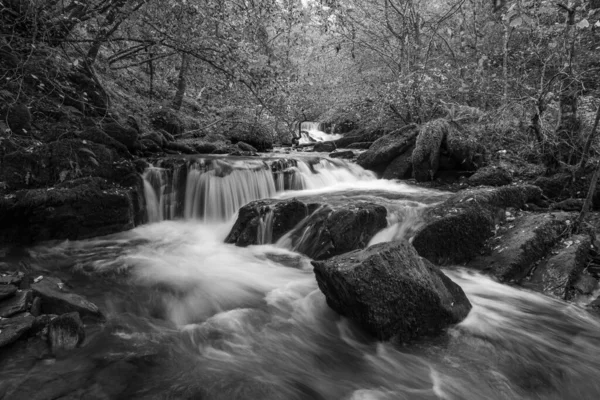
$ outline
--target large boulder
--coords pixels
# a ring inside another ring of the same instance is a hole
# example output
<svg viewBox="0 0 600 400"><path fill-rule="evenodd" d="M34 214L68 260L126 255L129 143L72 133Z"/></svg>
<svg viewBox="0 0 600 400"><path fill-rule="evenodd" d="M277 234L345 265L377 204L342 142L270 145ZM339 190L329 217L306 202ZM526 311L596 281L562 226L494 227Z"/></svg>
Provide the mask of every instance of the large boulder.
<svg viewBox="0 0 600 400"><path fill-rule="evenodd" d="M420 255L438 265L462 263L470 260L481 253L485 246L487 240L493 236L496 224L503 221L505 208L522 208L528 203L534 203L540 200L541 191L538 187L531 185L517 185L495 188L482 188L465 190L457 193L445 201L426 210L424 215L425 223L416 233L412 243Z"/></svg>
<svg viewBox="0 0 600 400"><path fill-rule="evenodd" d="M274 137L267 127L260 124L242 123L224 134L225 138L235 144L239 142L243 142L250 145L260 152L267 152L273 149Z"/></svg>
<svg viewBox="0 0 600 400"><path fill-rule="evenodd" d="M372 143L384 135L384 132L380 130L365 131L364 129L357 129L344 134L342 138L334 140L334 142L338 148L350 148L353 144L360 143Z"/></svg>
<svg viewBox="0 0 600 400"><path fill-rule="evenodd" d="M244 206L239 210L237 219L229 234L225 240L226 243L232 243L244 247L250 245L274 243L286 233L292 229L301 221L308 216L308 209L307 205L295 199L282 201L272 200L261 200L252 202Z"/></svg>
<svg viewBox="0 0 600 400"><path fill-rule="evenodd" d="M563 299L569 299L573 290L573 286L578 276L585 268L591 245L591 239L589 235L585 235L579 234L562 241L549 257L545 259L536 267L529 280L523 283L523 286L537 291Z"/></svg>
<svg viewBox="0 0 600 400"><path fill-rule="evenodd" d="M13 296L6 299L0 301L0 318L7 318L13 315L23 312L27 311L31 305L32 299L32 294L31 290L25 290L18 292Z"/></svg>
<svg viewBox="0 0 600 400"><path fill-rule="evenodd" d="M43 279L31 285L34 294L42 299L42 312L45 314L54 314L77 313L83 317L90 317L96 319L103 319L103 315L97 306L83 297L71 292L63 282L56 278L50 277L44 277Z"/></svg>
<svg viewBox="0 0 600 400"><path fill-rule="evenodd" d="M240 209L237 220L225 241L240 246L246 246L256 244L275 243L289 231L289 236L287 246L314 259L323 259L357 249L365 247L375 234L387 226L387 210L382 206L371 203L363 202L347 205L335 209L317 204L306 204L295 199L290 200L261 200L252 202Z"/></svg>
<svg viewBox="0 0 600 400"><path fill-rule="evenodd" d="M124 145L130 151L134 151L139 149L140 145L138 139L139 133L140 132L133 127L127 124L121 124L117 122L110 122L102 125L102 130L110 137Z"/></svg>
<svg viewBox="0 0 600 400"><path fill-rule="evenodd" d="M172 135L181 135L184 131L184 123L177 114L173 110L167 109L159 109L154 111L150 114L150 118L152 126L158 129L162 129Z"/></svg>
<svg viewBox="0 0 600 400"><path fill-rule="evenodd" d="M489 244L491 250L490 254L475 259L468 264L470 268L482 270L490 273L502 281L519 281L526 277L536 263L546 255L568 229L575 216L572 214L561 212L542 214L525 214L512 223L510 227L496 236Z"/></svg>
<svg viewBox="0 0 600 400"><path fill-rule="evenodd" d="M468 179L468 184L476 186L482 185L487 186L503 186L512 183L512 176L510 172L504 168L496 166L488 166L480 169Z"/></svg>
<svg viewBox="0 0 600 400"><path fill-rule="evenodd" d="M289 240L289 247L316 260L326 259L330 257L366 247L371 239L380 231L387 226L387 211L385 207L373 203L359 202L334 208L327 206L310 205L316 209L309 217L302 221L290 235Z"/></svg>
<svg viewBox="0 0 600 400"><path fill-rule="evenodd" d="M357 163L361 166L366 169L372 170L378 173L383 173L388 165L397 157L410 149L415 143L417 135L417 131L414 125L407 125L397 131L384 136L375 141L366 152L362 153L357 159Z"/></svg>
<svg viewBox="0 0 600 400"><path fill-rule="evenodd" d="M313 261L314 270L320 290L324 293L328 304L334 311L354 321L380 340L386 340L393 337L406 341L428 335L436 334L451 325L462 321L469 313L471 305L461 288L430 263L420 258L412 246L404 241L377 244L363 250L355 251L323 261Z"/></svg>
<svg viewBox="0 0 600 400"><path fill-rule="evenodd" d="M11 344L30 331L35 320L34 316L29 316L25 315L27 316L22 316L8 319L4 319L0 320L0 348Z"/></svg>
<svg viewBox="0 0 600 400"><path fill-rule="evenodd" d="M101 144L79 139L67 139L53 142L28 149L19 150L4 156L1 163L0 174L0 181L4 181L13 190L26 188L47 187L60 182L85 176L95 176L110 179L114 179L114 171L113 164L122 158L116 150Z"/></svg>
<svg viewBox="0 0 600 400"><path fill-rule="evenodd" d="M98 177L65 183L49 189L22 190L8 196L0 197L0 242L23 244L55 239L66 239L75 240L115 233L133 228L136 212L131 196L131 191L109 184Z"/></svg>
<svg viewBox="0 0 600 400"><path fill-rule="evenodd" d="M391 163L387 166L383 174L382 179L409 179L412 174L412 154L414 150L414 146L411 146L402 154L393 159Z"/></svg>

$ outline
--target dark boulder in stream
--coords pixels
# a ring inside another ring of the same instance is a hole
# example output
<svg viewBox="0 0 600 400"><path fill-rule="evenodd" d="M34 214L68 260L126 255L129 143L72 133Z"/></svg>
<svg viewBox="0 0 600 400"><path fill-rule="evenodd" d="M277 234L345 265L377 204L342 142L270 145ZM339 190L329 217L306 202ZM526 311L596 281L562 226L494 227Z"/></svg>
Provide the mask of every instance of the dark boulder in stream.
<svg viewBox="0 0 600 400"><path fill-rule="evenodd" d="M493 236L496 224L503 220L507 208L523 208L527 203L539 201L542 192L537 186L529 185L516 185L496 188L482 188L461 191L445 201L427 210L424 215L425 223L416 233L412 242L419 254L434 263L440 265L466 262L481 254L487 240Z"/></svg>
<svg viewBox="0 0 600 400"><path fill-rule="evenodd" d="M285 246L312 258L320 260L367 246L375 234L387 226L387 211L385 207L373 203L361 202L350 204L337 208L313 203L308 205L295 199L289 200L261 200L250 203L240 209L238 218L225 241L240 246L274 243L289 232Z"/></svg>
<svg viewBox="0 0 600 400"><path fill-rule="evenodd" d="M357 162L363 168L372 170L378 173L383 173L387 167L394 159L403 154L414 146L417 136L417 132L414 125L407 125L397 131L384 136L375 141L366 152L363 153L358 157Z"/></svg>
<svg viewBox="0 0 600 400"><path fill-rule="evenodd" d="M239 210L238 217L231 231L225 240L226 243L232 243L242 247L250 245L270 243L275 242L287 232L291 230L293 227L309 215L308 207L305 204L295 199L285 201L269 200L260 200L252 202L243 207Z"/></svg>
<svg viewBox="0 0 600 400"><path fill-rule="evenodd" d="M471 305L463 290L433 265L419 256L411 245L404 241L379 244L332 258L326 261L313 261L314 270L320 290L325 294L328 304L333 310L357 323L380 340L386 340L394 336L404 341L438 333L450 325L462 321L469 313Z"/></svg>

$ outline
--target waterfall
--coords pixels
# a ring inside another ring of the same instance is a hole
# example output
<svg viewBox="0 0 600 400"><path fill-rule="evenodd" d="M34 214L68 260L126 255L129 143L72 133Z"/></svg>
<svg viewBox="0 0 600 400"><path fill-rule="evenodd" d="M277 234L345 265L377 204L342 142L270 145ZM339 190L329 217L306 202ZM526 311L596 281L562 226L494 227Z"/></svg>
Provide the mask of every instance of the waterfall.
<svg viewBox="0 0 600 400"><path fill-rule="evenodd" d="M215 222L228 220L244 205L255 200L269 198L283 192L325 188L340 183L375 179L374 175L358 166L344 161L314 158L310 159L234 159L226 158L221 159L209 158L187 159L166 159L147 169L143 175L148 223L181 218ZM269 235L265 232L265 238Z"/></svg>
<svg viewBox="0 0 600 400"><path fill-rule="evenodd" d="M305 121L300 124L300 138L299 143L304 144L313 143L319 141L329 141L338 139L344 136L343 135L337 134L329 134L325 132L321 129L321 124L317 122L311 122Z"/></svg>

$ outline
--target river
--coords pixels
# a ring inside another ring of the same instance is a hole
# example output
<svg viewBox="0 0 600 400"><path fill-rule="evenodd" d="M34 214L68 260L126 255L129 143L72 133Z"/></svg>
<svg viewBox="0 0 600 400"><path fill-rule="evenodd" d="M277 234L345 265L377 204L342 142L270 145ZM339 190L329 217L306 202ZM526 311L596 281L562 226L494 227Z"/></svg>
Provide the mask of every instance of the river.
<svg viewBox="0 0 600 400"><path fill-rule="evenodd" d="M579 306L497 282L486 276L456 266L443 271L463 289L474 307L466 319L440 336L407 344L372 340L353 324L330 310L317 286L309 259L293 251L285 241L241 248L223 242L235 220L236 208L257 197L300 198L340 205L359 200L373 201L388 207L388 227L373 239L372 243L410 237L424 208L446 198L449 194L380 179L352 164L315 158L299 158L275 174L265 174L261 161L225 161L226 169L199 167L198 160L184 163L189 172L183 185L158 166L145 174L149 215L153 222L119 234L76 242L49 243L4 254L4 261L20 262L36 272L56 275L100 306L108 318L105 324L88 326L85 347L54 357L43 353L35 340L17 344L0 357L0 393L11 399L106 399L338 399L342 400L436 399L600 399L600 321Z"/></svg>

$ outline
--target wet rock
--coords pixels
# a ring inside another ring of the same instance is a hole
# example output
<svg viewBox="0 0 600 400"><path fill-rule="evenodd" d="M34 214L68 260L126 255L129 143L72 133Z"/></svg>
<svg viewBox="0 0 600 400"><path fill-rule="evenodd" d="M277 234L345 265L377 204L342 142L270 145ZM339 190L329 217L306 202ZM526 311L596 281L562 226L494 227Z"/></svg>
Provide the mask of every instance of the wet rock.
<svg viewBox="0 0 600 400"><path fill-rule="evenodd" d="M348 150L346 151L337 151L329 154L329 157L334 158L339 158L350 159L354 158L355 155L353 151Z"/></svg>
<svg viewBox="0 0 600 400"><path fill-rule="evenodd" d="M182 121L174 111L167 109L160 109L151 113L150 117L151 123L155 128L159 129L163 129L167 132L171 134L176 136L182 134L184 131L184 125Z"/></svg>
<svg viewBox="0 0 600 400"><path fill-rule="evenodd" d="M131 229L134 225L135 210L128 190L114 186L99 178L90 178L77 181L72 181L53 188L17 191L13 196L0 198L0 240L9 243L27 243L55 239L68 239L72 240L104 235Z"/></svg>
<svg viewBox="0 0 600 400"><path fill-rule="evenodd" d="M322 260L330 257L366 247L375 234L387 226L387 211L384 206L365 202L359 202L334 209L328 206L309 205L309 208L316 208L309 217L303 220L290 234L289 239L291 248L316 260Z"/></svg>
<svg viewBox="0 0 600 400"><path fill-rule="evenodd" d="M583 273L578 276L574 284L573 283L573 288L578 294L587 295L591 294L597 286L598 282L595 278L588 274Z"/></svg>
<svg viewBox="0 0 600 400"><path fill-rule="evenodd" d="M468 183L476 186L480 185L491 186L503 186L512 183L512 177L511 173L507 170L501 167L495 166L488 166L480 169L468 179Z"/></svg>
<svg viewBox="0 0 600 400"><path fill-rule="evenodd" d="M47 330L48 326L53 319L58 316L54 314L44 314L36 317L34 321L30 332L32 335L36 335L40 333L47 334Z"/></svg>
<svg viewBox="0 0 600 400"><path fill-rule="evenodd" d="M168 142L164 147L167 149L179 152L185 154L194 154L197 152L193 148L182 143L174 142Z"/></svg>
<svg viewBox="0 0 600 400"><path fill-rule="evenodd" d="M564 299L570 299L569 293L576 277L582 272L586 264L591 244L591 238L587 235L575 235L560 243L556 253L540 263L533 273L530 279L522 285L528 288L535 290Z"/></svg>
<svg viewBox="0 0 600 400"><path fill-rule="evenodd" d="M40 297L35 297L32 302L30 313L35 317L39 317L42 312L41 305L42 307L42 301Z"/></svg>
<svg viewBox="0 0 600 400"><path fill-rule="evenodd" d="M48 338L52 351L56 351L61 349L70 350L80 346L85 339L85 331L79 313L75 312L61 315L51 320L48 326Z"/></svg>
<svg viewBox="0 0 600 400"><path fill-rule="evenodd" d="M83 317L90 317L102 319L103 316L98 307L83 297L69 291L63 282L56 278L50 277L45 277L42 280L32 285L32 289L35 295L41 297L42 301L42 312L45 314L56 314L58 315L66 313L77 312Z"/></svg>
<svg viewBox="0 0 600 400"><path fill-rule="evenodd" d="M35 318L31 316L22 316L24 317L13 318L0 320L0 348L11 344L30 331Z"/></svg>
<svg viewBox="0 0 600 400"><path fill-rule="evenodd" d="M13 285L0 285L0 301L10 297L14 296L17 291L17 287Z"/></svg>
<svg viewBox="0 0 600 400"><path fill-rule="evenodd" d="M483 188L464 190L456 194L442 203L428 209L424 214L425 224L416 232L412 243L420 255L437 265L447 264L464 263L481 254L487 240L495 234L495 225L504 219L504 210L509 207L516 208L523 208L527 203L539 201L542 192L538 187L531 185L516 185L496 188Z"/></svg>
<svg viewBox="0 0 600 400"><path fill-rule="evenodd" d="M23 275L6 275L4 276L0 276L0 285L12 285L19 286L23 278Z"/></svg>
<svg viewBox="0 0 600 400"><path fill-rule="evenodd" d="M270 200L261 200L252 202L241 208L238 213L238 217L231 231L225 240L226 243L233 243L241 247L256 244L274 243L306 217L308 216L308 207L303 203L295 199L282 201Z"/></svg>
<svg viewBox="0 0 600 400"><path fill-rule="evenodd" d="M195 141L192 145L198 154L211 154L215 149L216 151L217 147L215 144L203 141Z"/></svg>
<svg viewBox="0 0 600 400"><path fill-rule="evenodd" d="M489 272L502 281L520 281L530 272L535 262L539 261L558 241L565 232L575 216L571 214L559 212L544 214L528 214L518 218L508 230L492 240L490 245L492 249L491 254L478 258L469 263L468 267Z"/></svg>
<svg viewBox="0 0 600 400"><path fill-rule="evenodd" d="M0 317L7 318L16 314L27 311L31 304L32 298L32 294L31 290L26 290L15 293L12 297L2 300L0 303Z"/></svg>
<svg viewBox="0 0 600 400"><path fill-rule="evenodd" d="M414 146L411 146L402 154L398 156L388 165L383 174L382 179L410 179L412 172L412 154L414 150Z"/></svg>
<svg viewBox="0 0 600 400"><path fill-rule="evenodd" d="M258 150L254 147L242 141L236 143L236 146L240 148L239 149L243 151L256 153Z"/></svg>
<svg viewBox="0 0 600 400"><path fill-rule="evenodd" d="M334 141L338 148L366 148L364 147L352 147L359 143L372 143L384 135L384 132L380 130L375 130L368 132L364 130L355 130L344 134L343 137Z"/></svg>
<svg viewBox="0 0 600 400"><path fill-rule="evenodd" d="M375 141L372 146L358 157L357 162L359 165L366 169L372 170L378 173L383 173L387 167L395 158L409 150L415 143L417 135L417 131L414 125L409 125L395 132L384 136Z"/></svg>
<svg viewBox="0 0 600 400"><path fill-rule="evenodd" d="M83 130L76 135L82 139L87 141L96 143L108 146L114 148L121 156L130 158L131 156L127 147L122 143L116 140L107 134L102 130L94 127Z"/></svg>
<svg viewBox="0 0 600 400"><path fill-rule="evenodd" d="M404 241L376 244L366 249L355 251L323 261L313 261L315 275L320 289L325 295L329 306L338 313L354 321L380 340L386 340L394 336L404 341L438 333L450 325L462 321L470 311L471 305L461 288L444 275L440 270L425 260L421 259L411 245Z"/></svg>
<svg viewBox="0 0 600 400"><path fill-rule="evenodd" d="M368 149L372 146L374 142L358 142L350 144L349 145L344 148L351 149L364 150Z"/></svg>
<svg viewBox="0 0 600 400"><path fill-rule="evenodd" d="M331 152L335 151L337 147L336 146L334 142L330 141L325 141L323 142L317 142L314 144L313 151L316 152Z"/></svg>

